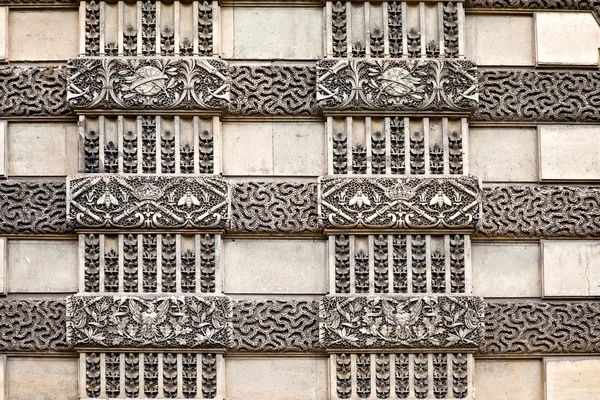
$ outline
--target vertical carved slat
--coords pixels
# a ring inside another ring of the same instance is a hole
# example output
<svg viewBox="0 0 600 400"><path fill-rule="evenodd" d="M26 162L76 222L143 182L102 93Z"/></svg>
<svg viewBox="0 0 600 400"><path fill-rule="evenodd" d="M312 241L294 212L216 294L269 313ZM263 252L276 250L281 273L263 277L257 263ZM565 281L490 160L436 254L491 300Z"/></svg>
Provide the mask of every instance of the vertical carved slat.
<svg viewBox="0 0 600 400"><path fill-rule="evenodd" d="M425 174L425 146L424 141L425 133L420 129L413 131L410 135L410 174Z"/></svg>
<svg viewBox="0 0 600 400"><path fill-rule="evenodd" d="M385 134L378 130L371 133L371 164L372 174L386 174L386 139Z"/></svg>
<svg viewBox="0 0 600 400"><path fill-rule="evenodd" d="M96 353L86 353L85 357L86 375L86 393L87 397L92 398L97 398L100 396L101 384L100 356Z"/></svg>
<svg viewBox="0 0 600 400"><path fill-rule="evenodd" d="M166 234L161 237L162 248L161 249L161 269L162 273L161 276L162 293L175 293L176 289L176 238L170 234Z"/></svg>
<svg viewBox="0 0 600 400"><path fill-rule="evenodd" d="M162 173L175 173L175 163L176 165L175 156L175 151L176 147L175 142L175 133L168 129L163 130L161 133L160 149L161 153L161 169Z"/></svg>
<svg viewBox="0 0 600 400"><path fill-rule="evenodd" d="M394 354L395 372L395 394L398 398L403 399L408 398L410 393L409 370L409 356L406 354Z"/></svg>
<svg viewBox="0 0 600 400"><path fill-rule="evenodd" d="M207 234L200 239L201 249L200 257L201 259L200 273L201 291L204 293L214 293L216 289L216 249L215 245L216 243L215 236Z"/></svg>
<svg viewBox="0 0 600 400"><path fill-rule="evenodd" d="M448 143L449 165L449 170L450 174L454 174L458 175L463 174L463 148L461 132L458 130L453 130L448 133Z"/></svg>
<svg viewBox="0 0 600 400"><path fill-rule="evenodd" d="M404 118L400 117L393 117L390 121L390 146L391 144L390 154L391 174L405 174L405 137L404 133L405 129L404 124Z"/></svg>
<svg viewBox="0 0 600 400"><path fill-rule="evenodd" d="M213 18L212 1L200 1L198 7L198 52L200 56L209 57L213 55Z"/></svg>
<svg viewBox="0 0 600 400"><path fill-rule="evenodd" d="M202 359L202 396L206 399L215 398L217 393L217 362L215 354L203 354Z"/></svg>
<svg viewBox="0 0 600 400"><path fill-rule="evenodd" d="M91 129L87 129L85 133L84 144L84 173L96 173L100 172L99 166L100 156L99 145L100 147L100 138L99 133L95 130Z"/></svg>
<svg viewBox="0 0 600 400"><path fill-rule="evenodd" d="M393 239L393 259L394 281L394 293L408 293L408 278L407 271L408 267L407 258L407 244L405 236L395 235Z"/></svg>
<svg viewBox="0 0 600 400"><path fill-rule="evenodd" d="M352 382L351 363L351 359L348 355L344 354L341 354L334 356L336 359L336 392L339 399L349 399L351 395L352 391Z"/></svg>
<svg viewBox="0 0 600 400"><path fill-rule="evenodd" d="M468 359L467 355L458 353L460 354L452 354L452 389L454 397L458 399L466 398L468 394Z"/></svg>
<svg viewBox="0 0 600 400"><path fill-rule="evenodd" d="M388 3L388 16L389 46L389 52L391 57L401 57L403 54L402 13L402 2L393 1Z"/></svg>
<svg viewBox="0 0 600 400"><path fill-rule="evenodd" d="M447 358L447 354L433 354L433 394L436 399L442 399L446 398L448 390L448 377Z"/></svg>
<svg viewBox="0 0 600 400"><path fill-rule="evenodd" d="M390 356L387 354L380 354L375 356L376 370L376 397L379 399L386 399L390 397Z"/></svg>
<svg viewBox="0 0 600 400"><path fill-rule="evenodd" d="M451 293L465 293L465 262L464 243L464 239L462 235L454 235L450 241L451 288Z"/></svg>
<svg viewBox="0 0 600 400"><path fill-rule="evenodd" d="M177 382L178 378L177 361L177 355L172 353L165 353L162 358L162 364L163 396L166 398L176 398L178 393L178 387Z"/></svg>
<svg viewBox="0 0 600 400"><path fill-rule="evenodd" d="M199 169L201 174L212 174L214 171L214 136L211 130L206 129L199 132Z"/></svg>
<svg viewBox="0 0 600 400"><path fill-rule="evenodd" d="M356 384L357 386L356 391L359 398L369 398L371 394L371 363L370 354L364 354L357 355L356 360L356 369L357 373L356 380Z"/></svg>
<svg viewBox="0 0 600 400"><path fill-rule="evenodd" d="M183 355L182 360L182 375L183 381L182 390L184 398L195 398L198 392L197 383L197 355L188 353Z"/></svg>
<svg viewBox="0 0 600 400"><path fill-rule="evenodd" d="M156 145L155 147L156 139L156 120L154 116L147 116L142 118L142 152L143 158L142 165L143 173L152 173L156 172Z"/></svg>
<svg viewBox="0 0 600 400"><path fill-rule="evenodd" d="M156 292L157 288L157 239L156 235L143 235L143 292L148 293L152 293Z"/></svg>
<svg viewBox="0 0 600 400"><path fill-rule="evenodd" d="M121 369L120 362L120 353L107 353L105 356L105 386L106 395L111 398L116 398L120 395L121 391L120 383L121 379L120 374Z"/></svg>
<svg viewBox="0 0 600 400"><path fill-rule="evenodd" d="M356 251L354 255L355 267L355 293L369 293L369 252L361 248Z"/></svg>
<svg viewBox="0 0 600 400"><path fill-rule="evenodd" d="M126 397L131 398L135 398L139 396L140 369L139 362L139 354L135 353L129 353L125 355L125 391Z"/></svg>
<svg viewBox="0 0 600 400"><path fill-rule="evenodd" d="M373 239L374 245L373 257L374 261L374 285L375 293L386 293L388 290L388 249L388 239L386 235L378 235Z"/></svg>
<svg viewBox="0 0 600 400"><path fill-rule="evenodd" d="M429 389L429 383L428 358L426 354L419 353L415 355L413 359L414 383L414 392L415 398L420 399L425 399L428 397Z"/></svg>
<svg viewBox="0 0 600 400"><path fill-rule="evenodd" d="M335 236L335 293L350 293L350 243L348 237L343 235Z"/></svg>
<svg viewBox="0 0 600 400"><path fill-rule="evenodd" d="M123 172L128 173L137 173L137 167L138 163L137 156L138 151L137 147L138 147L137 133L131 130L127 130L123 135Z"/></svg>
<svg viewBox="0 0 600 400"><path fill-rule="evenodd" d="M347 25L346 2L341 1L337 1L332 3L332 35L333 57L340 58L345 58L348 52L348 48L347 44L348 38Z"/></svg>
<svg viewBox="0 0 600 400"><path fill-rule="evenodd" d="M119 288L119 255L118 250L111 248L107 252L105 249L104 260L104 292L118 292Z"/></svg>
<svg viewBox="0 0 600 400"><path fill-rule="evenodd" d="M411 257L412 283L412 293L426 293L427 289L427 281L426 277L427 273L427 265L426 242L425 237L421 235L412 236L411 245Z"/></svg>
<svg viewBox="0 0 600 400"><path fill-rule="evenodd" d="M456 58L459 54L459 31L458 10L456 5L452 2L445 2L443 9L443 19L444 39L445 57L450 58Z"/></svg>
<svg viewBox="0 0 600 400"><path fill-rule="evenodd" d="M196 290L196 254L191 249L187 249L182 252L181 257L181 278L182 276L181 288L183 293L194 293Z"/></svg>
<svg viewBox="0 0 600 400"><path fill-rule="evenodd" d="M92 0L85 2L85 55L90 56L96 56L100 55L100 10L99 1Z"/></svg>
<svg viewBox="0 0 600 400"><path fill-rule="evenodd" d="M156 54L156 4L154 0L144 0L142 3L142 54L145 56L151 56Z"/></svg>
<svg viewBox="0 0 600 400"><path fill-rule="evenodd" d="M348 170L348 160L347 135L345 131L340 130L332 133L332 153L333 173L336 174L347 174Z"/></svg>
<svg viewBox="0 0 600 400"><path fill-rule="evenodd" d="M85 288L85 292L100 292L100 240L96 235L90 234L84 238L85 252L84 256L85 258L84 274Z"/></svg>
<svg viewBox="0 0 600 400"><path fill-rule="evenodd" d="M136 235L128 234L123 239L123 249L124 247L123 256L124 261L123 272L123 286L125 292L137 292L138 286L138 241Z"/></svg>

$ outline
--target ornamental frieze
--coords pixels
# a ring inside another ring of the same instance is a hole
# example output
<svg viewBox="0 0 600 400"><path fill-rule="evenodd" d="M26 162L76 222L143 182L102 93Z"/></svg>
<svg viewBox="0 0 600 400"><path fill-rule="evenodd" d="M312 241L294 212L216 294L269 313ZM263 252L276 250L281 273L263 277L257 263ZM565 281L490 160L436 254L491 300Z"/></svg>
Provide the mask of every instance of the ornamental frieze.
<svg viewBox="0 0 600 400"><path fill-rule="evenodd" d="M76 110L113 110L136 111L144 110L221 111L227 107L229 100L228 63L217 59L191 58L185 57L163 58L107 57L105 58L83 58L73 59L68 62L68 90L67 99L71 107Z"/></svg>
<svg viewBox="0 0 600 400"><path fill-rule="evenodd" d="M481 218L481 203L479 181L474 177L448 178L326 178L319 179L319 214L325 230L372 229L449 229L472 230L478 226Z"/></svg>
<svg viewBox="0 0 600 400"><path fill-rule="evenodd" d="M484 316L483 298L466 296L431 297L427 296L413 297L400 296L374 297L365 296L357 297L328 296L321 298L319 306L319 316L320 320L319 331L320 343L328 349L399 348L458 349L475 349L480 345L484 334L483 320Z"/></svg>
<svg viewBox="0 0 600 400"><path fill-rule="evenodd" d="M116 228L139 229L157 228L162 229L224 229L229 216L228 193L228 183L220 178L202 178L163 176L118 176L94 175L82 177L70 177L68 181L68 219L78 229Z"/></svg>
<svg viewBox="0 0 600 400"><path fill-rule="evenodd" d="M71 345L76 348L125 348L138 347L161 348L225 348L231 345L231 328L230 324L231 302L227 296L163 296L153 297L131 296L75 296L67 297L67 337Z"/></svg>
<svg viewBox="0 0 600 400"><path fill-rule="evenodd" d="M317 63L317 100L319 105L325 112L346 111L395 111L472 112L478 105L478 88L476 67L474 63L464 60L418 59L395 59L347 60L322 60Z"/></svg>

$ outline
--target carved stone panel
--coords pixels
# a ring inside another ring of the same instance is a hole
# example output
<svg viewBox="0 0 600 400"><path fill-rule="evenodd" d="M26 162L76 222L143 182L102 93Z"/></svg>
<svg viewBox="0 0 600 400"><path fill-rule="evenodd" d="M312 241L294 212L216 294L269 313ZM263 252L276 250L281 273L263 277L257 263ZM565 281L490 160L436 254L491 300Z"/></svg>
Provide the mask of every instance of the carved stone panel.
<svg viewBox="0 0 600 400"><path fill-rule="evenodd" d="M69 220L79 229L117 228L142 229L156 228L161 229L223 229L229 216L228 193L228 183L221 178L204 178L151 176L106 176L97 175L84 177L69 177L68 188L69 203L67 212Z"/></svg>
<svg viewBox="0 0 600 400"><path fill-rule="evenodd" d="M395 229L433 229L472 230L478 226L481 218L480 190L478 180L473 177L449 178L408 178L321 178L319 184L319 214L326 230L372 229L376 230Z"/></svg>
<svg viewBox="0 0 600 400"><path fill-rule="evenodd" d="M227 107L229 100L228 63L217 59L185 58L145 58L109 57L107 58L82 58L70 60L68 64L68 91L67 98L71 107L76 110L115 110L134 111L147 110L216 111L220 112Z"/></svg>
<svg viewBox="0 0 600 400"><path fill-rule="evenodd" d="M229 320L231 313L231 300L224 296L201 297L188 295L184 296L76 296L67 297L67 335L69 343L76 348L145 348L224 348L231 345L231 329Z"/></svg>
<svg viewBox="0 0 600 400"><path fill-rule="evenodd" d="M478 79L475 65L471 61L459 60L419 59L405 59L383 60L373 59L371 60L322 60L317 63L317 100L319 105L325 112L346 111L401 111L472 112L478 105Z"/></svg>
<svg viewBox="0 0 600 400"><path fill-rule="evenodd" d="M380 297L369 296L355 297L330 296L321 298L319 306L319 335L321 344L328 349L377 348L395 348L462 349L477 348L483 339L484 331L483 323L484 313L483 298L470 296L436 297L425 296L415 297L398 296Z"/></svg>

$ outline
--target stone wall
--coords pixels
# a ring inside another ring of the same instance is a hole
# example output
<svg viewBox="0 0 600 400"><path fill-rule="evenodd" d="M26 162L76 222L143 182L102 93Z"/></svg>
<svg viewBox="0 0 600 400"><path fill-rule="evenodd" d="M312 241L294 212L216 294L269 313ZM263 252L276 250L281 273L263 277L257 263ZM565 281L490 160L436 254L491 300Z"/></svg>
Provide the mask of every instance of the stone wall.
<svg viewBox="0 0 600 400"><path fill-rule="evenodd" d="M547 1L384 2L305 0L138 1L0 0L0 400L145 398L246 399L472 399L583 400L600 398L600 321L600 186L600 94L598 9L593 2Z"/></svg>

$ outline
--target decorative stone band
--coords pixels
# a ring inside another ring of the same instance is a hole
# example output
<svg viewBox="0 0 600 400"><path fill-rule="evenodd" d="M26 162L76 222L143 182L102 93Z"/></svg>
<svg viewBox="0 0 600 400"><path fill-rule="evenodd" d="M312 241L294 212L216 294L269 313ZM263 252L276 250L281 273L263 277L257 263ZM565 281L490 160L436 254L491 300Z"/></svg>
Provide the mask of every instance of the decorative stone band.
<svg viewBox="0 0 600 400"><path fill-rule="evenodd" d="M596 0L589 1L573 0L545 0L541 1L521 0L465 0L465 7L468 8L507 9L516 9L543 10L547 9L570 10L588 10L592 12L597 19L599 19L600 11L600 3Z"/></svg>
<svg viewBox="0 0 600 400"><path fill-rule="evenodd" d="M481 344L484 333L483 321L484 315L483 299L479 297L463 296L416 297L398 296L376 297L365 296L357 297L328 296L321 298L319 305L319 336L321 345L328 349L477 349Z"/></svg>
<svg viewBox="0 0 600 400"><path fill-rule="evenodd" d="M462 230L475 230L479 224L481 217L481 206L479 182L476 177L412 178L399 177L393 178L334 178L324 177L319 179L319 214L325 230L347 230L361 229L384 230L392 229L419 230L439 229Z"/></svg>
<svg viewBox="0 0 600 400"><path fill-rule="evenodd" d="M204 178L175 176L119 176L94 175L68 178L68 217L76 229L104 229L108 228L127 229L224 229L229 216L229 190L227 182L220 178Z"/></svg>
<svg viewBox="0 0 600 400"><path fill-rule="evenodd" d="M370 114L374 111L391 112L405 111L416 112L424 111L469 113L477 107L478 97L478 89L476 67L474 63L464 60L420 59L380 59L362 60L333 59L318 61L317 66L317 101L325 113L333 112L364 111Z"/></svg>
<svg viewBox="0 0 600 400"><path fill-rule="evenodd" d="M70 110L66 102L66 67L29 67L1 66L0 71L0 116L55 116L69 114Z"/></svg>
<svg viewBox="0 0 600 400"><path fill-rule="evenodd" d="M103 58L81 58L69 60L67 69L68 73L68 91L67 98L71 107L76 111L93 110L120 110L124 112L134 112L142 110L168 111L169 110L203 112L201 111L220 112L227 108L229 101L229 92L228 63L217 59L193 58L185 57L169 58L105 57Z"/></svg>
<svg viewBox="0 0 600 400"><path fill-rule="evenodd" d="M491 70L480 72L480 83L481 91L479 107L474 115L474 121L527 121L550 122L591 122L600 120L600 72L588 71L535 71L513 70Z"/></svg>
<svg viewBox="0 0 600 400"><path fill-rule="evenodd" d="M231 346L231 299L226 296L195 296L191 295L179 296L98 296L76 295L67 298L67 340L75 348L186 348L223 349Z"/></svg>
<svg viewBox="0 0 600 400"><path fill-rule="evenodd" d="M487 303L485 323L485 338L480 349L480 353L495 354L528 354L539 353L543 354L570 353L600 353L600 303L596 302L558 303L530 303Z"/></svg>

